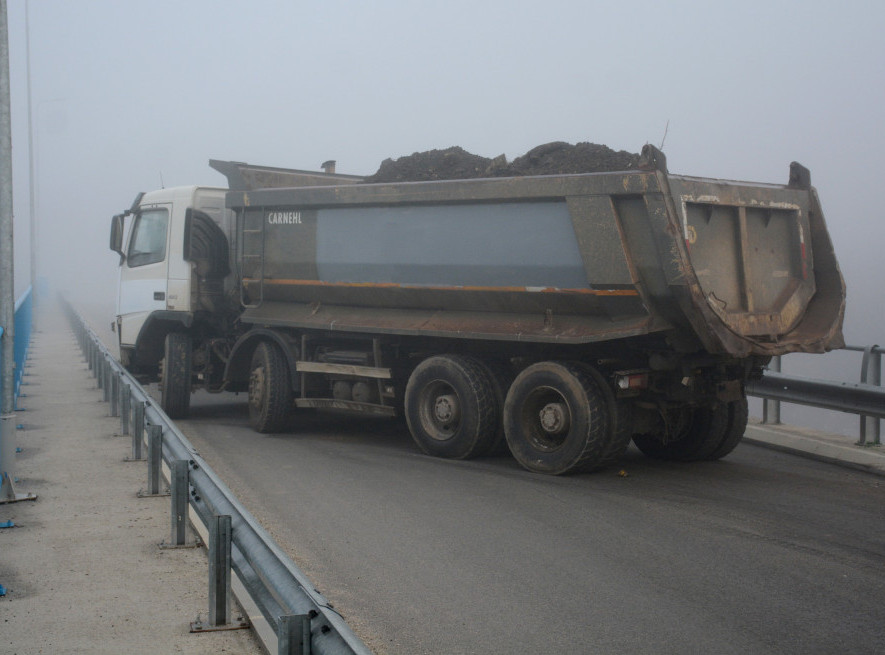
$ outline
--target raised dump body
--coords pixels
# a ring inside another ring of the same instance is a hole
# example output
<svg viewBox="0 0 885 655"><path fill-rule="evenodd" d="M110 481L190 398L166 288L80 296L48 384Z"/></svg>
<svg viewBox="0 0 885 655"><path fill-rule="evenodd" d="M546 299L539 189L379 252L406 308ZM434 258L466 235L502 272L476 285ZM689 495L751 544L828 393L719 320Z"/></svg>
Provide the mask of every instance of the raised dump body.
<svg viewBox="0 0 885 655"><path fill-rule="evenodd" d="M162 190L138 197L126 246L123 215L115 217L111 247L121 254L120 314L117 321L124 363L147 380L159 380L165 409L172 417L187 415L191 389L247 391L252 426L267 433L287 429L292 410L316 408L405 417L416 444L427 454L464 459L508 449L529 470L553 474L601 468L617 460L632 439L649 456L677 460L717 459L738 445L748 420L744 382L760 375L770 356L791 352L822 352L841 345L845 290L809 171L793 163L788 185L755 184L669 175L663 154L647 145L638 171L364 185L357 177L212 162L231 182L222 208L223 191L194 188Z"/></svg>

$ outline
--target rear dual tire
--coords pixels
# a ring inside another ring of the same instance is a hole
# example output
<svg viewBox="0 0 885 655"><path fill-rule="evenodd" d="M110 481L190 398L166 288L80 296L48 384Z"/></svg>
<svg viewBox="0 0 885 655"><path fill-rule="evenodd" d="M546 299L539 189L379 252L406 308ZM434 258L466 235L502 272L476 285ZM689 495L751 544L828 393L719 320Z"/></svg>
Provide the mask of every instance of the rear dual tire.
<svg viewBox="0 0 885 655"><path fill-rule="evenodd" d="M683 423L667 439L660 435L636 435L633 440L639 450L651 458L672 461L699 461L720 459L733 451L742 438L747 426L748 414L747 401L745 397L739 400L726 403L718 403L712 407L688 408L684 410Z"/></svg>
<svg viewBox="0 0 885 655"><path fill-rule="evenodd" d="M625 408L618 403L606 382L594 368L574 362L541 362L528 367L516 377L507 395L504 410L504 426L508 445L512 454L522 466L533 472L555 474L595 470L611 464L623 454L629 443L630 431Z"/></svg>
<svg viewBox="0 0 885 655"><path fill-rule="evenodd" d="M486 367L471 357L456 355L440 355L425 359L412 372L406 388L404 401L406 421L416 445L426 454L453 459L467 459L488 454L494 446L498 430L500 407L491 373Z"/></svg>
<svg viewBox="0 0 885 655"><path fill-rule="evenodd" d="M574 362L544 362L532 365L520 373L512 383L503 367L493 367L470 357L455 355L429 357L416 367L409 380L405 396L405 415L413 438L422 452L439 457L465 459L495 453L501 446L502 434L512 454L523 467L533 472L555 474L594 470L609 465L621 457L629 444L631 434L625 406L618 402L603 377L594 368Z"/></svg>

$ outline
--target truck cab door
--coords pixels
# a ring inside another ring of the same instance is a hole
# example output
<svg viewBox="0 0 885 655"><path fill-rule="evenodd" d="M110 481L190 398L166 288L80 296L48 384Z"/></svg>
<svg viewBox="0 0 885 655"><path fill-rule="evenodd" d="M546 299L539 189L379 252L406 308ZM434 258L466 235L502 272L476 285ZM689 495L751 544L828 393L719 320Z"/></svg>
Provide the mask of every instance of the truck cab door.
<svg viewBox="0 0 885 655"><path fill-rule="evenodd" d="M169 263L170 224L172 204L153 204L141 208L136 212L129 234L128 244L120 269L120 281L117 308L120 347L133 346L144 323L153 311L166 310Z"/></svg>

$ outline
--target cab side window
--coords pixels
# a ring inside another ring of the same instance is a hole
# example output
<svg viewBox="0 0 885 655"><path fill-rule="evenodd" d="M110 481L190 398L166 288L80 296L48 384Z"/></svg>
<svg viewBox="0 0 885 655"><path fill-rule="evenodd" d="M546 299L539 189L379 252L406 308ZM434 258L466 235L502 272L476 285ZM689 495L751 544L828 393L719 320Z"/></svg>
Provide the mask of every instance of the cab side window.
<svg viewBox="0 0 885 655"><path fill-rule="evenodd" d="M127 257L128 267L136 267L159 262L165 259L166 251L168 220L168 214L165 209L146 210L137 215L132 230Z"/></svg>

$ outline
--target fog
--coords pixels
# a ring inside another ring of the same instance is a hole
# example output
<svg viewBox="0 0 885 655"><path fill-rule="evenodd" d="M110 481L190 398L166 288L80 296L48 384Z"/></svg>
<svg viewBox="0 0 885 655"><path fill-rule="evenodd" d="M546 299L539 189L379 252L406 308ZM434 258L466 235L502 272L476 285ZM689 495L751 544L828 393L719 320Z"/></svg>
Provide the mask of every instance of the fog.
<svg viewBox="0 0 885 655"><path fill-rule="evenodd" d="M589 141L636 152L647 142L662 145L672 173L784 183L793 159L807 165L818 188L849 291L845 336L853 344L885 343L880 287L885 269L881 256L885 225L877 200L885 132L882 128L885 2L608 2L576 1L327 2L268 1L221 3L195 0L142 2L41 0L30 3L31 72L39 274L74 297L113 303L117 258L107 248L110 216L129 206L138 191L184 184L225 185L225 179L207 166L210 158L316 170L325 159L337 159L339 173L370 174L384 158L455 145L484 156L517 155L548 141ZM24 1L9 0L17 296L28 285L28 123Z"/></svg>

